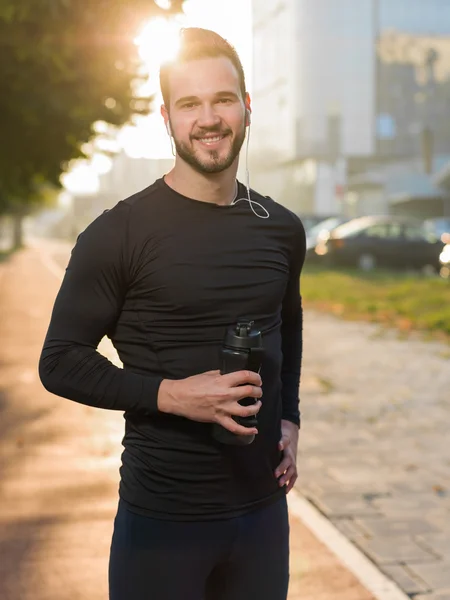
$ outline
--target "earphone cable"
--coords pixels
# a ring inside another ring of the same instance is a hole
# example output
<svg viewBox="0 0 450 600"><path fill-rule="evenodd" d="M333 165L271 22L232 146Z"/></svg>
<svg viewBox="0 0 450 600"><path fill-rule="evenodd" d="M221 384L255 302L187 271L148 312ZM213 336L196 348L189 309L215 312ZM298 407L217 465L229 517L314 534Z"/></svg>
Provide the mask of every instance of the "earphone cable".
<svg viewBox="0 0 450 600"><path fill-rule="evenodd" d="M232 202L233 205L239 202L243 201L248 202L253 213L259 218L268 219L270 215L266 208L256 201L251 199L250 188L249 159L249 152L250 130L251 126L249 125L247 133L246 154L246 163L245 167L246 171L246 183L247 197L237 198ZM258 214L258 212L254 209L253 205L258 206L263 212L263 214Z"/></svg>

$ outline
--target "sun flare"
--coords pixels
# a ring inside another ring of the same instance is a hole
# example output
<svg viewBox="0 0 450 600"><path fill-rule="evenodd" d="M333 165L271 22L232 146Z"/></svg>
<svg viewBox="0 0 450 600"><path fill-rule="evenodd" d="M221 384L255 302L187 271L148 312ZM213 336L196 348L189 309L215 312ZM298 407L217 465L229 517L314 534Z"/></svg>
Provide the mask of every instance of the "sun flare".
<svg viewBox="0 0 450 600"><path fill-rule="evenodd" d="M179 48L179 32L181 27L180 23L173 19L155 18L146 23L135 40L138 49L139 55L147 71L151 73L157 71L164 62L174 58Z"/></svg>

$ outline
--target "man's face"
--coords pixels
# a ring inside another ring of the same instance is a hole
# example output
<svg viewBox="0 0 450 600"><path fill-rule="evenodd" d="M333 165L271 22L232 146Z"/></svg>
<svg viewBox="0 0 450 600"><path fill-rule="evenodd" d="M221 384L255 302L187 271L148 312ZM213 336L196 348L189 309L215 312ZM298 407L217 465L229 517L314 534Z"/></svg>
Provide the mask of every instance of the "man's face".
<svg viewBox="0 0 450 600"><path fill-rule="evenodd" d="M169 113L171 129L178 156L200 173L219 173L230 167L237 158L245 138L246 114L245 104L241 93L238 74L232 62L225 57L194 60L178 65L172 72L169 79L170 89L170 106Z"/></svg>

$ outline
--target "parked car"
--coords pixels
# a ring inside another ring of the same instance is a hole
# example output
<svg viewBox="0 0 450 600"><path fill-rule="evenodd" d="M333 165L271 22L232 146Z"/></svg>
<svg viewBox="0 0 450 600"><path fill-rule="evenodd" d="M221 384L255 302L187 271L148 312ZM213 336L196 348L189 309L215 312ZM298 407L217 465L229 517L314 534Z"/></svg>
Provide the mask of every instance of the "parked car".
<svg viewBox="0 0 450 600"><path fill-rule="evenodd" d="M365 271L369 271L377 267L421 269L425 272L439 272L440 266L439 258L444 245L442 241L428 235L419 221L401 217L389 216L373 216L354 219L334 229L326 239L322 241L312 250L307 250L308 254L312 252L324 263L334 266L356 266Z"/></svg>
<svg viewBox="0 0 450 600"><path fill-rule="evenodd" d="M346 222L350 220L348 217L338 216L330 217L326 219L321 221L306 232L306 241L308 249L313 248L322 240L326 239L329 235L330 231Z"/></svg>

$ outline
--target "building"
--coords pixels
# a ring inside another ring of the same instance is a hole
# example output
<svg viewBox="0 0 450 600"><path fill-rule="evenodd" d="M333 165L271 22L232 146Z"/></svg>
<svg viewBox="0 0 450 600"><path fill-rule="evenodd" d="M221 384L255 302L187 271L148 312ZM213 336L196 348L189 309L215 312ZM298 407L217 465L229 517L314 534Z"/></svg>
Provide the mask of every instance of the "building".
<svg viewBox="0 0 450 600"><path fill-rule="evenodd" d="M447 116L450 99L450 1L444 0L253 0L253 29L254 49L252 142L251 161L252 185L263 190L299 213L335 214L346 210L348 177L396 162L422 160L425 174L432 175L432 156L447 152L450 147L450 121Z"/></svg>
<svg viewBox="0 0 450 600"><path fill-rule="evenodd" d="M442 212L442 216L450 218L450 158L436 173L433 178L433 182L442 190L444 190L447 196L447 200L444 204L444 209Z"/></svg>

